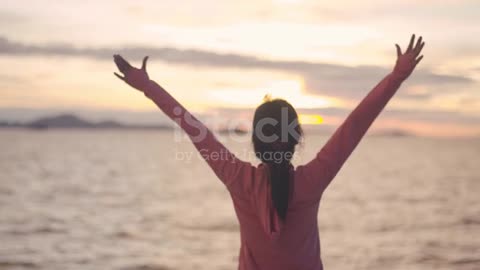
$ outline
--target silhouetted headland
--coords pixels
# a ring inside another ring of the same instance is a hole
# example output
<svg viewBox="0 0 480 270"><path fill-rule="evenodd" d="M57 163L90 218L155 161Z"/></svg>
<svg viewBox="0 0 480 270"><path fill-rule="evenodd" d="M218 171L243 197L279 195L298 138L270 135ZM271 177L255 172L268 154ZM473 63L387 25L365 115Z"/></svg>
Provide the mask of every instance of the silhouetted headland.
<svg viewBox="0 0 480 270"><path fill-rule="evenodd" d="M173 130L173 126L157 124L146 125L128 124L112 120L106 120L98 122L89 121L73 114L62 114L39 118L32 121L23 123L22 122L0 121L0 128L23 128L39 130L54 129L110 129L127 130L131 129L150 130ZM404 130L390 129L389 130L385 130L373 132L369 135L377 136L398 137L415 136L415 135ZM326 135L331 134L334 130L334 126L330 125L316 125L314 126L309 126L306 130L309 134ZM242 127L238 127L236 128L222 128L216 131L222 135L230 134L245 135L250 131Z"/></svg>
<svg viewBox="0 0 480 270"><path fill-rule="evenodd" d="M83 119L75 115L71 114L63 114L59 115L39 118L30 122L25 123L15 122L0 121L0 128L26 128L42 130L45 129L55 129L59 128L64 129L74 128L91 129L144 129L167 130L172 130L174 127L167 125L135 125L122 123L115 121L111 120L107 120L98 122L94 122Z"/></svg>

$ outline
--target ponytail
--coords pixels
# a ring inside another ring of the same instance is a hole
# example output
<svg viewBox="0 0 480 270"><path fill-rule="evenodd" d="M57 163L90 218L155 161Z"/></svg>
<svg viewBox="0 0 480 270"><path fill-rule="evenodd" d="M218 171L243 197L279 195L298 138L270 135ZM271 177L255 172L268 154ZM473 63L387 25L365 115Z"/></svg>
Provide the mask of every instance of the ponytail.
<svg viewBox="0 0 480 270"><path fill-rule="evenodd" d="M256 109L253 122L252 141L256 156L265 164L268 165L271 197L273 205L278 215L282 221L286 221L290 192L290 174L291 160L295 151L295 147L299 142L302 136L302 130L298 121L298 116L293 106L284 100L280 99L267 100ZM277 124L266 123L264 119L273 119ZM278 139L271 141L267 140L273 136L277 136ZM294 132L288 128L294 124ZM287 137L285 138L285 131L287 131Z"/></svg>
<svg viewBox="0 0 480 270"><path fill-rule="evenodd" d="M290 175L289 171L290 163L291 162L286 161L279 163L268 163L270 171L270 177L271 195L274 206L280 218L285 222L288 206L290 186L289 182Z"/></svg>

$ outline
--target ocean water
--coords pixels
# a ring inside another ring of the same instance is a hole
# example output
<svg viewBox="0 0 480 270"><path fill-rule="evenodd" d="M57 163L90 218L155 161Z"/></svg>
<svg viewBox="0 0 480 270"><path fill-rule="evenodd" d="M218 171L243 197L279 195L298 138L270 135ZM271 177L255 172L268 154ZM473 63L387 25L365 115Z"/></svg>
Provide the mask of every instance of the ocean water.
<svg viewBox="0 0 480 270"><path fill-rule="evenodd" d="M135 270L196 269L236 269L239 246L238 226L228 193L206 164L195 155L188 157L195 150L188 141L175 139L172 132L159 131L21 130L0 130L0 269L112 269ZM325 269L345 270L350 269L480 269L480 139L441 139L406 137L369 137L364 139L324 194L318 214L322 253ZM328 138L308 133L295 162L301 164L311 159ZM242 141L225 138L225 144L240 156L251 147L246 136Z"/></svg>

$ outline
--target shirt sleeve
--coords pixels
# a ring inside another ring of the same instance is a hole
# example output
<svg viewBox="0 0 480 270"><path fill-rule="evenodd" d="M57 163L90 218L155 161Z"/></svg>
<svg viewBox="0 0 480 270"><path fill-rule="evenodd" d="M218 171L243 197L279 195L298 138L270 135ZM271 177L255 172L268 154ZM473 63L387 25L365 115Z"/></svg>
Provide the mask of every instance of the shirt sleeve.
<svg viewBox="0 0 480 270"><path fill-rule="evenodd" d="M392 72L373 88L369 93L349 115L346 119L337 129L328 141L311 161L297 169L303 176L304 180L302 192L309 194L315 199L320 199L320 196L341 168L347 159L356 147L371 125L400 86L403 80L399 76Z"/></svg>
<svg viewBox="0 0 480 270"><path fill-rule="evenodd" d="M217 176L226 186L232 192L238 193L247 188L249 181L241 181L253 173L254 168L250 163L242 161L227 149L202 122L197 119L191 114L176 100L165 90L155 82L151 80L144 90L144 94L150 99L170 118L185 131L203 159L205 160Z"/></svg>

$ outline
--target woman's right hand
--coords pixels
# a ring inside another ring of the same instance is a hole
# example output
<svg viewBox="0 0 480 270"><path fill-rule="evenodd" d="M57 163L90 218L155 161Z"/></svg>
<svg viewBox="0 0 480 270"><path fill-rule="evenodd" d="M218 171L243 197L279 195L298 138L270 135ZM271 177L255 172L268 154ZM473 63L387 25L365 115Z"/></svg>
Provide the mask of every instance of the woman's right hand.
<svg viewBox="0 0 480 270"><path fill-rule="evenodd" d="M114 55L114 61L117 66L119 70L124 76L124 77L115 72L114 73L118 78L126 82L126 83L134 88L143 92L149 85L150 81L148 74L146 70L146 64L149 56L144 57L141 69L139 69L132 66L120 55Z"/></svg>
<svg viewBox="0 0 480 270"><path fill-rule="evenodd" d="M410 41L409 45L405 53L402 53L399 45L395 43L397 50L397 59L396 64L394 68L394 74L403 80L407 79L413 71L418 63L422 60L423 56L418 57L423 49L425 42L422 42L422 37L419 38L414 47L415 39L415 35L413 34Z"/></svg>

